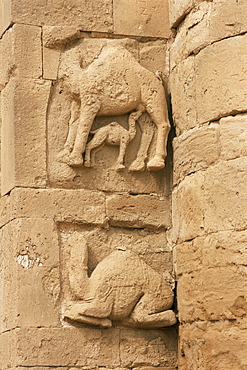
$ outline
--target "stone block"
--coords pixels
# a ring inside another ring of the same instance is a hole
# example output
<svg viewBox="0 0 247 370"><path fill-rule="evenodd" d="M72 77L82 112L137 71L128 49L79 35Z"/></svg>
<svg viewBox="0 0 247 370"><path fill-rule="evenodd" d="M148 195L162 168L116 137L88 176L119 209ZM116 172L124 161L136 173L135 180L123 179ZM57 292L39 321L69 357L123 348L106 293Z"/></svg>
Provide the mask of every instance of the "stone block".
<svg viewBox="0 0 247 370"><path fill-rule="evenodd" d="M196 4L200 4L199 3L204 0L182 0L184 1L178 0L170 0L169 3L170 26L171 27L177 27L178 25L193 8Z"/></svg>
<svg viewBox="0 0 247 370"><path fill-rule="evenodd" d="M233 369L246 370L247 362L246 346L247 342L246 325L227 321L207 323L195 323L180 326L180 348L179 369L206 369L229 370Z"/></svg>
<svg viewBox="0 0 247 370"><path fill-rule="evenodd" d="M164 41L154 41L146 43L144 45L140 44L140 64L145 68L155 73L156 72L158 71L163 73L167 72L168 68L167 53L167 49L166 42Z"/></svg>
<svg viewBox="0 0 247 370"><path fill-rule="evenodd" d="M243 266L247 264L247 251L246 247L247 239L247 231L238 231L232 230L230 231L220 231L216 233L213 233L205 237L202 250L202 264L205 268L218 267L223 267L231 265L234 266Z"/></svg>
<svg viewBox="0 0 247 370"><path fill-rule="evenodd" d="M26 189L16 188L11 193L11 211L12 217L29 218L42 218L53 219L57 222L80 222L90 224L105 224L106 220L105 207L105 198L103 194L104 193L85 190L75 190L55 189L49 190L41 189L37 190L33 189Z"/></svg>
<svg viewBox="0 0 247 370"><path fill-rule="evenodd" d="M220 153L219 144L219 125L215 124L211 124L211 125L193 129L173 140L174 156L174 184L176 184L180 181L186 176L199 170L206 169L211 165L216 162L219 158Z"/></svg>
<svg viewBox="0 0 247 370"><path fill-rule="evenodd" d="M198 237L193 240L179 244L175 247L174 254L174 263L177 276L185 274L191 274L202 269L225 267L231 265L245 265L247 262L247 251L245 246L247 241L247 231L219 231L221 232L213 233L204 237Z"/></svg>
<svg viewBox="0 0 247 370"><path fill-rule="evenodd" d="M0 6L0 38L5 31L10 26L11 22L11 2L8 0L2 0Z"/></svg>
<svg viewBox="0 0 247 370"><path fill-rule="evenodd" d="M172 201L172 212L173 218L172 222L173 228L172 233L174 242L179 241L184 241L192 239L196 237L204 234L204 214L205 210L204 181L204 173L198 172L186 177L174 191Z"/></svg>
<svg viewBox="0 0 247 370"><path fill-rule="evenodd" d="M28 367L39 366L46 367L64 367L68 366L91 367L91 368L102 367L114 368L120 366L119 341L119 329L111 329L103 330L91 328L80 328L64 327L62 328L24 328L19 330L17 340L17 366Z"/></svg>
<svg viewBox="0 0 247 370"><path fill-rule="evenodd" d="M42 36L43 46L46 48L61 48L65 46L66 46L66 44L76 40L81 37L81 32L75 27L53 26L48 26L44 25L42 29L43 31Z"/></svg>
<svg viewBox="0 0 247 370"><path fill-rule="evenodd" d="M139 367L140 365L151 366L159 369L160 367L170 367L175 370L177 363L177 343L176 328L165 328L162 330L140 330L122 329L120 332L120 349L121 365L125 367Z"/></svg>
<svg viewBox="0 0 247 370"><path fill-rule="evenodd" d="M52 80L56 80L58 75L58 70L60 59L61 51L58 49L53 49L44 47L43 50L43 78L46 79Z"/></svg>
<svg viewBox="0 0 247 370"><path fill-rule="evenodd" d="M13 331L8 331L0 335L0 353L1 365L1 369L16 369L16 330L11 330Z"/></svg>
<svg viewBox="0 0 247 370"><path fill-rule="evenodd" d="M247 196L246 191L247 175L246 171L247 165L247 156L226 162L221 162L207 170L205 174L205 181L204 185L205 193L205 202L206 206L205 211L205 229L209 232L228 230L238 230L246 228L247 224Z"/></svg>
<svg viewBox="0 0 247 370"><path fill-rule="evenodd" d="M192 273L183 275L179 278L178 287L178 309L180 322L190 322L198 320L204 321L221 320L235 320L246 315L247 302L245 298L247 286L246 280L247 274L245 268L240 266L239 268L229 265L225 267L217 267L203 268L199 271L193 271Z"/></svg>
<svg viewBox="0 0 247 370"><path fill-rule="evenodd" d="M152 2L145 0L116 0L113 2L114 26L114 33L126 35L157 37L169 38L169 24L168 1L154 0Z"/></svg>
<svg viewBox="0 0 247 370"><path fill-rule="evenodd" d="M121 226L135 228L149 227L154 228L169 228L171 223L170 218L170 204L169 197L161 197L153 195L138 195L134 196L128 195L113 195L106 198L106 211L110 224L114 226Z"/></svg>
<svg viewBox="0 0 247 370"><path fill-rule="evenodd" d="M178 279L181 275L186 274L190 274L201 269L203 261L202 262L202 257L204 250L204 237L199 237L192 240L175 245L173 256L174 260L174 265L175 273Z"/></svg>
<svg viewBox="0 0 247 370"><path fill-rule="evenodd" d="M174 68L170 75L170 86L172 102L173 113L173 117L176 129L177 135L196 126L197 120L197 113L196 90L196 76L195 71L194 56L190 56L185 60L180 63L176 68Z"/></svg>
<svg viewBox="0 0 247 370"><path fill-rule="evenodd" d="M9 330L17 326L22 327L46 327L60 325L60 314L58 306L60 294L59 253L57 229L53 220L35 219L18 219L9 223L1 229L2 269L1 268L2 300L4 303L0 310L2 331Z"/></svg>
<svg viewBox="0 0 247 370"><path fill-rule="evenodd" d="M246 87L247 81L247 68L246 64L247 50L247 35L241 35L218 42L205 48L195 57L196 65L196 89L197 111L198 114L197 119L199 124L218 119L224 116L247 110L247 91Z"/></svg>
<svg viewBox="0 0 247 370"><path fill-rule="evenodd" d="M210 28L211 40L213 41L241 34L247 31L247 21L246 17L247 9L247 5L246 1L239 1L231 0L225 1L218 0L214 1L213 0L213 4L210 22Z"/></svg>
<svg viewBox="0 0 247 370"><path fill-rule="evenodd" d="M7 223L11 220L10 202L10 195L5 195L7 196L0 197L0 227L4 226Z"/></svg>
<svg viewBox="0 0 247 370"><path fill-rule="evenodd" d="M186 15L185 19L180 18L181 22L178 26L175 40L171 46L171 68L173 69L181 60L185 59L192 54L197 54L200 50L213 43L219 40L244 33L247 29L247 24L245 14L247 10L247 4L242 2L237 2L234 0L224 2L217 0L213 2L207 1L200 1L192 0L186 3L186 1L182 3L178 2L183 15L184 17ZM171 13L173 10L173 6L175 9L174 0L171 4ZM180 14L178 10L177 14ZM189 14L185 14L189 11Z"/></svg>
<svg viewBox="0 0 247 370"><path fill-rule="evenodd" d="M112 1L108 0L95 0L89 2L85 0L81 1L75 0L35 0L31 2L27 0L21 2L18 0L11 0L11 23L21 23L33 25L67 26L72 26L80 30L85 31L112 32Z"/></svg>
<svg viewBox="0 0 247 370"><path fill-rule="evenodd" d="M31 80L26 79L12 79L4 89L1 94L2 102L2 151L1 159L2 163L2 187L1 191L3 195L10 191L14 186L34 186L38 187L46 185L46 112L50 91L50 82L38 80Z"/></svg>
<svg viewBox="0 0 247 370"><path fill-rule="evenodd" d="M32 26L21 24L15 24L4 33L0 45L1 50L0 57L1 70L0 75L0 89L4 87L12 75L27 78L40 78L42 75L42 58L41 35L41 27Z"/></svg>
<svg viewBox="0 0 247 370"><path fill-rule="evenodd" d="M221 149L221 158L224 160L228 160L237 158L242 157L247 155L247 148L246 144L247 140L247 114L242 114L244 115L238 114L240 115L225 117L220 120L219 137L219 141Z"/></svg>
<svg viewBox="0 0 247 370"><path fill-rule="evenodd" d="M179 27L177 31L176 37L174 41L171 46L170 54L171 64L171 70L179 63L190 55L192 54L196 54L202 49L210 43L210 29L209 27L212 4L211 2L203 1L189 13L185 19Z"/></svg>

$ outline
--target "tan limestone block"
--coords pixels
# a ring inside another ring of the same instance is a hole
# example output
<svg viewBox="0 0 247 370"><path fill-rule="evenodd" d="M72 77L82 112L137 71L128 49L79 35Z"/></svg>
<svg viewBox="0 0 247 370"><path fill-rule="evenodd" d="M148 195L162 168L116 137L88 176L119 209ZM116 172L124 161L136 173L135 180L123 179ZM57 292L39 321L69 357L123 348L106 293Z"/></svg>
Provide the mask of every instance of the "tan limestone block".
<svg viewBox="0 0 247 370"><path fill-rule="evenodd" d="M103 193L99 192L84 190L69 190L55 189L49 190L41 189L37 190L33 189L26 189L16 188L11 193L11 212L14 218L20 217L41 218L53 219L58 222L81 222L91 224L103 224L106 222L105 206L105 198Z"/></svg>
<svg viewBox="0 0 247 370"><path fill-rule="evenodd" d="M247 144L246 146L247 138L247 114L238 114L240 115L225 117L220 120L219 137L219 141L221 148L221 155L222 159L226 160L233 159L247 155Z"/></svg>
<svg viewBox="0 0 247 370"><path fill-rule="evenodd" d="M219 125L215 124L211 124L211 125L193 129L176 138L173 140L174 156L174 184L176 184L180 181L186 176L196 171L208 168L212 164L216 162L219 158Z"/></svg>
<svg viewBox="0 0 247 370"><path fill-rule="evenodd" d="M199 172L187 176L173 192L172 205L173 228L172 232L174 241L184 241L189 240L196 237L204 234L204 212L205 207L204 192L204 173Z"/></svg>
<svg viewBox="0 0 247 370"><path fill-rule="evenodd" d="M1 70L0 73L0 89L4 87L12 75L27 78L40 78L42 74L42 59L41 36L41 28L39 27L20 24L16 24L7 30L3 36L0 45L1 52L0 57Z"/></svg>
<svg viewBox="0 0 247 370"><path fill-rule="evenodd" d="M247 283L246 280L247 275L244 267L237 268L229 265L225 267L202 268L202 270L183 275L179 278L178 287L178 307L180 322L189 322L197 320L203 320L207 321L212 320L237 319L235 318L246 316L247 303L246 298Z"/></svg>
<svg viewBox="0 0 247 370"><path fill-rule="evenodd" d="M206 206L205 211L205 227L208 232L239 229L244 229L247 225L247 195L246 191L247 175L246 171L247 165L247 157L237 159L226 162L221 162L207 170L205 174L205 182L204 186L205 190L205 202Z"/></svg>
<svg viewBox="0 0 247 370"><path fill-rule="evenodd" d="M202 265L202 257L204 249L204 237L199 237L192 240L178 244L175 246L173 254L174 264L175 273L178 279L182 275L187 273L188 274L192 273L201 269Z"/></svg>
<svg viewBox="0 0 247 370"><path fill-rule="evenodd" d="M2 35L9 26L10 26L11 22L11 2L7 0L2 0L0 6L0 38Z"/></svg>
<svg viewBox="0 0 247 370"><path fill-rule="evenodd" d="M182 134L180 133L196 126L197 118L196 88L196 78L195 69L194 56L190 56L190 57L183 61L171 72L170 77L170 86L172 102L173 113L173 117L175 124L177 135Z"/></svg>
<svg viewBox="0 0 247 370"><path fill-rule="evenodd" d="M192 11L187 15L185 19L178 28L176 36L174 42L172 43L170 52L171 68L172 69L180 62L185 59L192 54L196 54L202 49L210 43L210 18L211 14L212 2L201 1L198 6L194 7Z"/></svg>
<svg viewBox="0 0 247 370"><path fill-rule="evenodd" d="M116 226L121 226L135 228L143 227L166 228L170 227L170 202L168 197L161 197L153 195L138 195L134 196L128 195L113 195L106 198L106 208L107 216L111 225Z"/></svg>
<svg viewBox="0 0 247 370"><path fill-rule="evenodd" d="M10 196L9 195L5 195L5 196L0 197L0 227L4 226L7 223L11 220L10 200Z"/></svg>
<svg viewBox="0 0 247 370"><path fill-rule="evenodd" d="M179 276L185 274L190 274L205 268L205 269L223 267L231 265L241 266L247 264L247 252L246 248L247 236L247 230L243 231L222 231L208 235L209 236L195 238L194 240L186 242L176 245L174 252L174 262L176 275Z"/></svg>
<svg viewBox="0 0 247 370"><path fill-rule="evenodd" d="M17 326L34 327L59 325L60 313L58 307L60 291L59 252L57 230L53 220L33 219L19 219L11 222L2 228L2 236L1 234L3 262L1 262L3 270L2 279L3 287L1 300L5 303L0 310L2 330L9 330Z"/></svg>
<svg viewBox="0 0 247 370"><path fill-rule="evenodd" d="M196 63L196 93L198 117L197 119L199 124L225 116L236 112L246 111L247 107L247 66L246 62L247 54L247 35L236 36L236 37L223 40L205 48L195 57Z"/></svg>
<svg viewBox="0 0 247 370"><path fill-rule="evenodd" d="M245 370L247 365L247 355L246 351L247 339L246 323L241 324L227 321L226 322L206 323L196 323L184 325L180 327L179 369L205 369L230 370L232 369Z"/></svg>
<svg viewBox="0 0 247 370"><path fill-rule="evenodd" d="M1 368L4 369L16 369L16 340L16 331L19 329L15 329L15 330L4 332L6 333L1 333L0 338L0 350Z"/></svg>
<svg viewBox="0 0 247 370"><path fill-rule="evenodd" d="M218 40L243 33L247 31L247 21L246 17L247 11L247 4L245 0L239 1L231 0L225 1L217 0L213 1L212 14L211 13L210 26L211 40Z"/></svg>
<svg viewBox="0 0 247 370"><path fill-rule="evenodd" d="M65 26L72 26L78 29L86 31L111 32L112 30L112 2L109 0L95 0L89 2L85 0L81 1L75 0L35 0L31 2L28 0L21 1L21 4L19 0L11 0L11 21L14 23L20 23L38 25Z"/></svg>
<svg viewBox="0 0 247 370"><path fill-rule="evenodd" d="M85 366L94 368L98 367L105 367L114 368L120 366L119 343L119 329L111 329L103 330L91 328L80 328L64 327L62 328L40 328L20 329L17 340L17 364L20 366L44 366L42 367L51 366Z"/></svg>
<svg viewBox="0 0 247 370"><path fill-rule="evenodd" d="M169 3L170 26L171 27L177 27L180 22L181 22L194 6L204 0L182 0L184 1L178 0L170 0Z"/></svg>
<svg viewBox="0 0 247 370"><path fill-rule="evenodd" d="M46 48L51 48L60 47L66 46L66 44L80 38L80 32L77 28L73 27L53 26L48 26L44 25L42 29L43 31L42 35L43 45Z"/></svg>
<svg viewBox="0 0 247 370"><path fill-rule="evenodd" d="M247 251L246 247L247 239L247 231L245 230L243 231L222 231L215 233L206 236L202 250L202 263L205 268L216 267L221 267L230 265L234 265L239 266L247 264Z"/></svg>
<svg viewBox="0 0 247 370"><path fill-rule="evenodd" d="M46 112L50 91L50 82L38 80L20 79L12 79L2 92L1 96L2 100L2 154L1 158L2 164L2 195L6 194L15 186L44 186L46 183Z"/></svg>
<svg viewBox="0 0 247 370"><path fill-rule="evenodd" d="M169 38L169 25L168 2L165 0L154 0L150 1L144 0L115 0L113 4L114 24L114 33L126 35L157 37Z"/></svg>
<svg viewBox="0 0 247 370"><path fill-rule="evenodd" d="M168 69L167 50L166 42L164 41L156 41L154 42L150 42L143 45L140 42L140 64L145 68L155 73L157 71L165 73Z"/></svg>
<svg viewBox="0 0 247 370"><path fill-rule="evenodd" d="M53 49L44 47L43 50L43 78L46 79L52 80L56 80L58 75L58 70L60 59L61 52L60 49Z"/></svg>
<svg viewBox="0 0 247 370"><path fill-rule="evenodd" d="M120 353L122 366L127 367L139 367L141 363L147 367L154 367L158 369L162 367L175 369L177 365L177 337L176 330L173 326L172 328L165 328L161 330L144 330L122 329L120 333Z"/></svg>

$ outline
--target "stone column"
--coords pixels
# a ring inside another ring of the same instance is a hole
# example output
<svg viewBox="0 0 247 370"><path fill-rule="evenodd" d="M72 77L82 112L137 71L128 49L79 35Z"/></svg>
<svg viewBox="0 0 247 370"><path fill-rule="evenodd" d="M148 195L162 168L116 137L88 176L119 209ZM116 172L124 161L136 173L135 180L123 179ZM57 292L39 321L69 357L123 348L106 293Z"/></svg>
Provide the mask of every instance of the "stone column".
<svg viewBox="0 0 247 370"><path fill-rule="evenodd" d="M130 59L140 63L160 87L160 80L167 76L167 40L169 36L167 1L73 0L12 0L0 2L0 79L2 135L1 167L2 175L0 209L0 236L1 240L0 283L0 369L47 369L51 368L82 369L152 369L173 370L177 369L177 340L175 327L163 328L137 328L123 326L121 322L113 322L113 327L105 329L79 322L75 317L67 318L65 312L70 304L74 304L81 292L73 293L75 282L84 287L86 282L79 279L86 269L82 259L74 266L74 248L87 246L89 256L88 265L89 275L113 250L128 250L137 263L150 271L171 289L174 285L171 247L168 242L167 230L171 227L170 188L170 152L164 169L156 172L146 170L146 161L142 171L127 172L136 156L143 137L142 158L154 156L156 130L146 112L136 125L136 135L128 145L124 163L127 168L116 168L119 146L106 146L95 155L95 167L73 166L66 159L63 150L70 124L78 124L77 109L70 103L83 104L78 91L94 90L87 105L94 106L96 97L104 90L101 84L90 85L92 79L84 80L79 78L80 72L99 59L103 49L111 39L113 46L126 49ZM138 107L113 115L95 118L92 127L94 131L115 121L128 131L129 113ZM123 102L126 96L118 83L121 76L112 68L110 76L114 76L114 84L107 89L117 100L121 93ZM136 284L122 286L127 290L126 298L131 298L136 286L156 281L142 275ZM122 287L121 280L128 283L132 264L120 277L118 287ZM103 276L118 267L112 264ZM104 293L102 283L100 293L112 294L113 288ZM131 303L135 308L142 295ZM120 299L121 288L113 299ZM75 269L78 273L73 281L72 276ZM127 65L123 75L128 76ZM66 77L71 77L66 86Z"/></svg>
<svg viewBox="0 0 247 370"><path fill-rule="evenodd" d="M247 39L247 3L243 1L228 0L204 1L176 1L170 1L170 18L174 33L170 54L171 65L170 84L173 113L177 136L174 145L173 233L175 248L175 264L178 283L177 295L180 326L179 333L179 370L237 369L242 370L247 368L247 336L246 332L247 292L246 268L247 218L246 186L247 180L246 142L247 136L247 66L246 61Z"/></svg>

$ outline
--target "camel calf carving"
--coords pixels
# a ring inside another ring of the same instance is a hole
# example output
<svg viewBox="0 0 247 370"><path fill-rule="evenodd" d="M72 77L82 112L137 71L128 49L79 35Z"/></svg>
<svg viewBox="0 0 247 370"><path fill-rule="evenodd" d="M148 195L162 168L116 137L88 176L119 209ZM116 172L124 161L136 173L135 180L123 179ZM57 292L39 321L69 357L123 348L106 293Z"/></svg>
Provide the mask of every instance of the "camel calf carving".
<svg viewBox="0 0 247 370"><path fill-rule="evenodd" d="M76 232L71 238L71 250L69 268L69 275L70 285L74 295L75 301L68 303L64 316L75 321L107 328L112 326L112 321L117 321L126 326L146 328L154 328L170 326L176 323L175 315L173 311L168 309L173 305L173 293L169 285L163 278L136 255L129 251L122 249L117 250L113 252L106 258L98 264L90 277L88 277L87 268L88 258L86 240Z"/></svg>
<svg viewBox="0 0 247 370"><path fill-rule="evenodd" d="M86 145L85 156L85 161L84 163L86 167L91 167L92 162L94 162L94 159L91 160L91 151L93 151L93 158L98 150L102 149L105 144L113 146L119 146L119 154L116 167L117 171L121 171L125 168L124 161L124 157L126 152L127 146L131 140L135 137L136 133L136 122L141 115L143 111L138 111L130 114L129 119L129 131L116 122L112 122L109 124L94 131L91 131L94 135L93 139Z"/></svg>
<svg viewBox="0 0 247 370"><path fill-rule="evenodd" d="M164 168L164 160L166 156L166 149L167 139L170 127L169 123L166 99L164 89L162 83L156 75L140 65L131 54L123 46L112 46L108 43L102 50L99 56L84 70L80 67L79 60L77 66L73 66L73 72L65 74L62 78L72 99L71 108L71 113L68 136L64 147L63 156L68 158L68 164L72 166L81 166L83 162L82 154L85 150L88 136L95 117L98 116L109 116L126 114L134 110L142 110L147 112L157 127L157 140L155 156L148 162L147 167L150 170L158 170Z"/></svg>

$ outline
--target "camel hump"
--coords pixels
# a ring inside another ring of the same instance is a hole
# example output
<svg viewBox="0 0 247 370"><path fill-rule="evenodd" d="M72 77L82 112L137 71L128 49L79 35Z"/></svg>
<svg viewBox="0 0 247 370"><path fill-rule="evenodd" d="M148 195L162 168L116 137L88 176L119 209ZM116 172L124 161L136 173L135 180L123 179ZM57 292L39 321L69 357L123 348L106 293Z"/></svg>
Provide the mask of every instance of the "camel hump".
<svg viewBox="0 0 247 370"><path fill-rule="evenodd" d="M118 126L118 123L116 122L112 122L111 121L110 126Z"/></svg>

